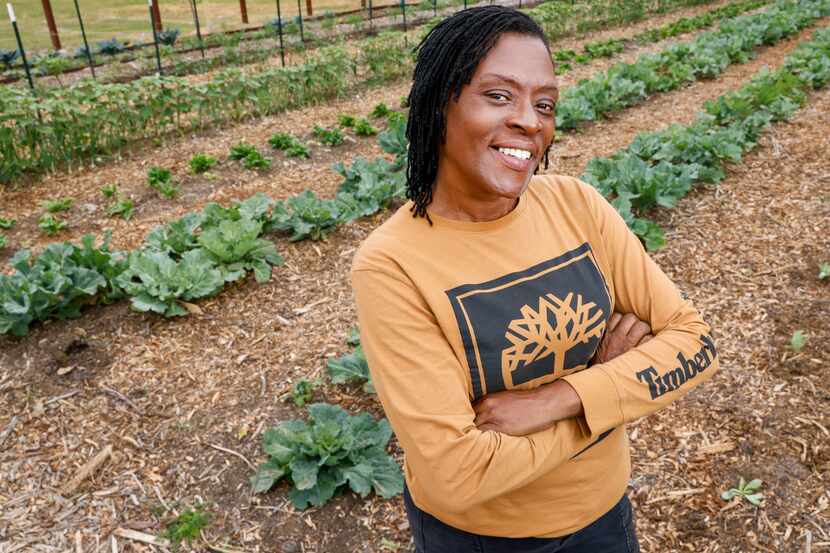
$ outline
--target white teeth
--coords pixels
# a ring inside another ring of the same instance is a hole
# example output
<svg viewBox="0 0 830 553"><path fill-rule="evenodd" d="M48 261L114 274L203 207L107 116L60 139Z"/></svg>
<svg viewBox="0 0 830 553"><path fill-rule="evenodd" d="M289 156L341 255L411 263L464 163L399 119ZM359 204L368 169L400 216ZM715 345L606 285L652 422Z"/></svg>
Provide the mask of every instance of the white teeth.
<svg viewBox="0 0 830 553"><path fill-rule="evenodd" d="M518 149L508 148L498 148L499 151L505 154L525 160L530 159L531 153L528 151Z"/></svg>

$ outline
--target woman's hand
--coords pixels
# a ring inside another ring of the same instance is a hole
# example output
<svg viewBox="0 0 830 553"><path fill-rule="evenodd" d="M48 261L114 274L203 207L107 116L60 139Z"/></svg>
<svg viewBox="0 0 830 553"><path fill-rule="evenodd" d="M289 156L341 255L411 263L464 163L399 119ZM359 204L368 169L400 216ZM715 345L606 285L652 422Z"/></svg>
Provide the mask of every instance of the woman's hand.
<svg viewBox="0 0 830 553"><path fill-rule="evenodd" d="M558 380L531 390L508 390L486 395L472 405L476 415L474 423L481 430L491 430L515 436L525 436L553 426L557 421L581 415L583 410L579 396L565 380ZM650 327L632 314L622 314L614 312L611 317L605 333L594 357L589 365L607 362L635 347L645 343L653 337Z"/></svg>
<svg viewBox="0 0 830 553"><path fill-rule="evenodd" d="M588 366L607 362L637 346L641 345L653 338L650 326L639 319L633 313L622 314L614 312L609 320L607 329L595 354Z"/></svg>

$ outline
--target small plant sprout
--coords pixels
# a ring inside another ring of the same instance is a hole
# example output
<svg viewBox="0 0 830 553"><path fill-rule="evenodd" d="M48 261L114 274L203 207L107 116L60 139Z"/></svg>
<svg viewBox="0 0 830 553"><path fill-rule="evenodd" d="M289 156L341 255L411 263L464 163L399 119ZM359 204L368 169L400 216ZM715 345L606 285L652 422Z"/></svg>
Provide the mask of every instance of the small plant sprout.
<svg viewBox="0 0 830 553"><path fill-rule="evenodd" d="M0 234L0 249L5 248L7 241L6 237L4 235Z"/></svg>
<svg viewBox="0 0 830 553"><path fill-rule="evenodd" d="M372 126L370 122L366 119L361 118L355 121L354 127L354 131L356 135L361 136L369 136L376 135L378 131L375 127Z"/></svg>
<svg viewBox="0 0 830 553"><path fill-rule="evenodd" d="M807 337L803 330L796 330L791 337L788 346L791 350L797 353L801 352L805 345L807 341Z"/></svg>
<svg viewBox="0 0 830 553"><path fill-rule="evenodd" d="M109 184L103 186L100 190L102 194L103 194L105 198L113 198L117 192L117 184Z"/></svg>
<svg viewBox="0 0 830 553"><path fill-rule="evenodd" d="M179 191L178 187L172 179L172 175L170 170L162 167L152 167L148 172L148 183L150 187L156 190L166 198L171 199L177 195Z"/></svg>
<svg viewBox="0 0 830 553"><path fill-rule="evenodd" d="M340 114L338 117L338 122L340 126L346 128L355 126L355 117L347 114Z"/></svg>
<svg viewBox="0 0 830 553"><path fill-rule="evenodd" d="M194 539L198 539L202 530L209 524L209 515L203 511L203 507L200 505L193 509L188 508L184 511L175 519L167 524L165 532L161 535L169 540L175 552L184 540L191 546Z"/></svg>
<svg viewBox="0 0 830 553"><path fill-rule="evenodd" d="M301 157L308 158L310 155L308 148L297 139L289 134L285 133L275 133L269 140L269 144L275 149L283 150L288 157Z"/></svg>
<svg viewBox="0 0 830 553"><path fill-rule="evenodd" d="M66 222L56 219L52 214L45 214L38 220L38 227L46 234L50 236L54 235L68 227Z"/></svg>
<svg viewBox="0 0 830 553"><path fill-rule="evenodd" d="M74 199L70 197L51 200L47 200L43 205L44 210L50 213L55 213L69 210L74 203Z"/></svg>
<svg viewBox="0 0 830 553"><path fill-rule="evenodd" d="M114 202L106 209L109 216L118 216L120 215L123 220L127 221L132 217L134 206L134 202L128 198L118 198L118 200Z"/></svg>
<svg viewBox="0 0 830 553"><path fill-rule="evenodd" d="M336 128L328 129L315 125L313 132L314 136L318 138L324 145L335 146L342 144L344 140L343 132Z"/></svg>
<svg viewBox="0 0 830 553"><path fill-rule="evenodd" d="M373 118L380 118L388 116L391 110L389 108L386 104L381 102L376 105L373 109L370 115Z"/></svg>
<svg viewBox="0 0 830 553"><path fill-rule="evenodd" d="M192 173L197 174L205 173L213 167L217 162L216 158L202 153L198 153L193 156L189 162L189 166Z"/></svg>
<svg viewBox="0 0 830 553"><path fill-rule="evenodd" d="M318 378L310 381L304 378L299 380L292 386L291 397L295 405L299 407L303 407L313 399L313 390L321 385L322 381Z"/></svg>
<svg viewBox="0 0 830 553"><path fill-rule="evenodd" d="M12 219L5 219L7 218L0 217L0 228L5 229L10 229L16 222L16 220Z"/></svg>
<svg viewBox="0 0 830 553"><path fill-rule="evenodd" d="M266 159L254 146L244 142L240 142L232 147L229 155L229 159L242 161L243 166L247 169L265 169L269 168L271 164L270 160Z"/></svg>
<svg viewBox="0 0 830 553"><path fill-rule="evenodd" d="M830 279L830 263L822 263L819 267L818 279L822 280Z"/></svg>
<svg viewBox="0 0 830 553"><path fill-rule="evenodd" d="M741 477L737 488L731 488L721 494L723 500L730 501L735 497L739 496L743 497L752 504L756 506L760 505L763 498L763 494L757 493L762 484L762 480L758 479L754 479L747 483L743 477Z"/></svg>

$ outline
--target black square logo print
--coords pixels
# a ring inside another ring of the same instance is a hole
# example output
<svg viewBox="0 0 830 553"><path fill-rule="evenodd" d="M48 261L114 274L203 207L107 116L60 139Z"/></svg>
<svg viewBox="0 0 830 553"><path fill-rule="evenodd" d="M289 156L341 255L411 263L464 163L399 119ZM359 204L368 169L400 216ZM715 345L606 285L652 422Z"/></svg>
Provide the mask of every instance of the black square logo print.
<svg viewBox="0 0 830 553"><path fill-rule="evenodd" d="M584 244L564 254L521 271L505 275L485 283L462 285L447 291L460 331L471 374L474 400L484 395L530 383L543 384L577 369L584 368L596 351L611 313L611 299L604 279L597 267L589 243Z"/></svg>

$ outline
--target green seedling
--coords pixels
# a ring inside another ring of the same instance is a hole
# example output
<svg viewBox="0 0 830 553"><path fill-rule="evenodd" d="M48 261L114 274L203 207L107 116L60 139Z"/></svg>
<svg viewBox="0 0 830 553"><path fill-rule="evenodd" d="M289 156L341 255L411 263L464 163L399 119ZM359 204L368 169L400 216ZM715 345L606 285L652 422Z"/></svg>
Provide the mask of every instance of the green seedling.
<svg viewBox="0 0 830 553"><path fill-rule="evenodd" d="M70 197L52 200L47 200L43 205L44 210L50 213L55 213L69 210L74 203L74 199Z"/></svg>
<svg viewBox="0 0 830 553"><path fill-rule="evenodd" d="M743 477L741 477L737 488L731 488L721 494L722 499L729 501L738 496L744 497L748 501L754 505L759 506L763 498L763 494L757 493L762 484L762 480L758 479L754 479L747 483Z"/></svg>
<svg viewBox="0 0 830 553"><path fill-rule="evenodd" d="M356 135L361 136L369 136L376 135L378 131L375 127L372 126L370 122L366 119L361 118L355 121L354 127L354 131Z"/></svg>
<svg viewBox="0 0 830 553"><path fill-rule="evenodd" d="M266 159L262 154L257 151L248 155L242 159L242 163L245 168L250 170L259 169L266 169L270 168L271 164L270 160Z"/></svg>
<svg viewBox="0 0 830 553"><path fill-rule="evenodd" d="M292 387L291 397L295 405L299 407L303 407L313 399L313 390L321 385L322 381L320 379L308 380L304 378L296 382Z"/></svg>
<svg viewBox="0 0 830 553"><path fill-rule="evenodd" d="M105 198L113 198L117 192L117 185L115 184L104 185L100 190Z"/></svg>
<svg viewBox="0 0 830 553"><path fill-rule="evenodd" d="M272 148L281 150L285 150L291 147L296 141L296 139L288 133L278 132L271 136L268 141Z"/></svg>
<svg viewBox="0 0 830 553"><path fill-rule="evenodd" d="M793 334L789 341L788 346L791 350L797 353L802 351L802 350L806 344L807 338L806 334L801 330L796 330Z"/></svg>
<svg viewBox="0 0 830 553"><path fill-rule="evenodd" d="M355 124L355 117L350 115L344 114L340 114L338 117L338 122L340 126L346 128L353 127Z"/></svg>
<svg viewBox="0 0 830 553"><path fill-rule="evenodd" d="M321 143L331 146L336 146L343 143L344 139L343 133L338 128L326 129L317 125L315 125L313 132L314 136L320 139Z"/></svg>
<svg viewBox="0 0 830 553"><path fill-rule="evenodd" d="M378 103L373 109L370 115L373 118L380 118L388 116L391 110L389 108L385 103Z"/></svg>
<svg viewBox="0 0 830 553"><path fill-rule="evenodd" d="M12 219L8 219L0 217L0 228L5 229L10 229L16 222L16 220Z"/></svg>
<svg viewBox="0 0 830 553"><path fill-rule="evenodd" d="M107 209L108 216L120 216L126 221L130 219L133 213L134 203L130 198L119 198L116 202L112 203Z"/></svg>
<svg viewBox="0 0 830 553"><path fill-rule="evenodd" d="M54 235L68 227L67 223L56 218L50 214L46 214L39 219L38 226L44 233L50 236Z"/></svg>
<svg viewBox="0 0 830 553"><path fill-rule="evenodd" d="M0 249L5 248L7 241L6 237L4 235L0 234Z"/></svg>
<svg viewBox="0 0 830 553"><path fill-rule="evenodd" d="M819 267L818 279L823 280L830 278L830 263L822 263Z"/></svg>
<svg viewBox="0 0 830 553"><path fill-rule="evenodd" d="M193 540L198 539L202 531L209 523L209 515L203 512L203 506L197 506L195 510L189 508L183 512L175 519L166 525L166 529L162 536L169 540L174 551L177 550L183 541L187 542L188 546L192 546Z"/></svg>
<svg viewBox="0 0 830 553"><path fill-rule="evenodd" d="M193 156L189 162L189 166L192 173L197 174L205 173L217 164L217 159L211 156L202 153L198 153Z"/></svg>

